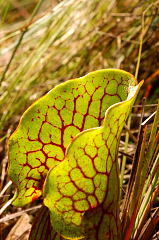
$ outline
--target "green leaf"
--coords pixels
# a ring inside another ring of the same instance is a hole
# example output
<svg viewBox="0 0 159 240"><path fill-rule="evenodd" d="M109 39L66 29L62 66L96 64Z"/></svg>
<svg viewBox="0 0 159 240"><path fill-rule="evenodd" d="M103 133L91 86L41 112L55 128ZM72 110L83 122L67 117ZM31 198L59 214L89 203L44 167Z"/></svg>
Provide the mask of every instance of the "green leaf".
<svg viewBox="0 0 159 240"><path fill-rule="evenodd" d="M22 206L38 198L42 193L42 187L47 174L50 169L55 167L64 160L65 153L66 149L74 137L79 133L86 129L93 128L101 125L106 110L113 104L125 100L128 94L129 87L136 85L136 81L132 75L122 70L109 69L107 70L101 70L93 72L81 78L68 81L56 87L43 97L34 103L23 115L17 129L10 138L9 143L9 164L8 173L16 188L13 204L18 206Z"/></svg>
<svg viewBox="0 0 159 240"><path fill-rule="evenodd" d="M103 204L103 212L107 209L107 213L105 213L105 221L102 214L99 222L106 221L103 225L104 230L101 231L99 239L103 240L105 235L109 237L106 239L119 239L120 231L118 224L119 214L118 204L119 196L119 179L118 166L116 156L121 132L125 122L129 114L138 92L143 82L134 87L122 83L120 90L125 97L125 101L113 104L106 112L103 124L99 127L83 131L77 135L71 142L66 151L65 157L64 161L57 166L51 169L48 173L44 187L44 204L49 208L50 212L52 225L55 231L56 231L66 238L81 238L86 236L85 226L91 223L87 221L87 212ZM116 76L110 77L111 88L105 88L111 90L111 94L108 94L109 97L116 96L115 88L112 87L117 83ZM112 232L116 238L110 238ZM84 215L86 212L86 218Z"/></svg>

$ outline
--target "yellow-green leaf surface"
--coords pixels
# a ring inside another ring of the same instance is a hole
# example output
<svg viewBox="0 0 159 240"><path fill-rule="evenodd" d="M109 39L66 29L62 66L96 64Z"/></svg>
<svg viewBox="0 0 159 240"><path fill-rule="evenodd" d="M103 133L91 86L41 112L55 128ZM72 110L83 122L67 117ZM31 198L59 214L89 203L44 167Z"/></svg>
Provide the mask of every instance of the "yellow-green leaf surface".
<svg viewBox="0 0 159 240"><path fill-rule="evenodd" d="M85 237L85 226L92 223L87 221L87 212L98 207L103 204L103 213L99 219L95 222L99 221L101 226L103 220L103 230L101 231L97 228L98 231L96 239L120 239L119 234L118 217L119 181L119 177L117 161L116 157L120 135L126 119L136 98L138 92L142 84L142 82L136 86L131 86L128 84L129 80L125 80L124 72L108 70L108 73L112 72L106 86L106 96L113 97L118 101L110 107L109 107L105 114L105 117L101 127L86 130L78 134L71 142L67 148L64 161L57 166L51 169L47 176L44 188L44 204L49 208L51 215L52 228L66 238ZM126 101L120 102L118 100L117 92L123 93L119 97ZM97 111L97 107L94 107L94 111ZM101 91L103 97L104 92ZM128 78L131 75L127 74ZM112 233L113 238L110 237ZM86 212L86 218L84 215Z"/></svg>
<svg viewBox="0 0 159 240"><path fill-rule="evenodd" d="M122 70L109 69L96 71L78 79L70 80L57 86L42 98L35 102L23 115L17 129L10 138L9 143L9 167L8 172L11 179L16 187L16 192L14 198L13 205L22 206L38 198L42 192L42 187L47 174L50 169L55 167L64 160L66 153L66 149L75 136L84 130L100 126L104 117L105 112L111 105L126 99L131 87L136 85L136 81L132 75ZM90 153L92 146L86 150ZM93 146L93 152L91 155L97 150ZM87 159L83 159L84 165ZM98 139L101 140L99 133ZM90 156L86 154L86 158Z"/></svg>

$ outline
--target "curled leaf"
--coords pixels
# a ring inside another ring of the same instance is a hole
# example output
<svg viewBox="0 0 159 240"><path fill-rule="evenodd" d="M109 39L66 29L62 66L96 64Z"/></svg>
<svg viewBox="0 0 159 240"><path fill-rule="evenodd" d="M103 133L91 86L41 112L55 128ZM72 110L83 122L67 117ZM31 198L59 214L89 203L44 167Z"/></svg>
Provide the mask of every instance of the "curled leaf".
<svg viewBox="0 0 159 240"><path fill-rule="evenodd" d="M114 104L107 109L104 120L101 127L93 128L82 132L76 135L67 148L64 161L57 166L51 169L47 176L44 188L44 204L49 208L50 212L52 225L55 231L56 231L66 238L85 237L85 226L86 224L84 215L91 210L100 206L104 202L103 210L107 208L107 214L110 219L105 227L104 235L109 237L111 232L118 237L118 233L119 229L117 225L118 217L119 179L118 167L116 157L120 135L126 119L136 98L138 92L142 84L142 82L135 86L131 86L122 84L122 89L121 91L125 97L124 101ZM111 89L115 96L117 96L112 84ZM109 81L115 83L113 78ZM100 239L104 239L103 235ZM108 213L108 208L110 212Z"/></svg>
<svg viewBox="0 0 159 240"><path fill-rule="evenodd" d="M96 71L78 79L70 80L56 87L43 97L30 106L30 107L23 115L17 129L12 135L9 140L8 150L9 158L9 164L8 173L16 188L13 204L18 206L22 206L38 198L42 193L42 188L47 174L50 169L55 167L64 160L67 147L75 136L84 130L100 126L103 120L105 112L112 104L126 100L130 87L136 85L136 81L132 75L122 70L109 69Z"/></svg>

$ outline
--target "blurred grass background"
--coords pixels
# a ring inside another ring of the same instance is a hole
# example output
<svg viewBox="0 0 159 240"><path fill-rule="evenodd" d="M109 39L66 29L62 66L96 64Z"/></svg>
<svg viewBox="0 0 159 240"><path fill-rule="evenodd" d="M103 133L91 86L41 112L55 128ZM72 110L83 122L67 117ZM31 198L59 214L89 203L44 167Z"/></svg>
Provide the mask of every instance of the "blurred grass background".
<svg viewBox="0 0 159 240"><path fill-rule="evenodd" d="M143 42L140 67L139 71L138 80L147 79L159 69L159 16L158 11L159 5L159 1L153 0L142 1L136 0L117 0L99 0L81 1L67 0L61 1L53 0L35 1L0 0L1 9L0 57L0 133L2 138L5 134L7 129L13 122L17 122L21 113L34 101L45 93L58 83L71 78L79 77L90 71L103 68L121 68L135 74L136 65L138 57L139 46L141 34L143 30ZM156 79L159 75L158 73L155 77L146 82L144 92L151 102L155 102L158 91ZM144 27L142 24L142 16L145 10Z"/></svg>

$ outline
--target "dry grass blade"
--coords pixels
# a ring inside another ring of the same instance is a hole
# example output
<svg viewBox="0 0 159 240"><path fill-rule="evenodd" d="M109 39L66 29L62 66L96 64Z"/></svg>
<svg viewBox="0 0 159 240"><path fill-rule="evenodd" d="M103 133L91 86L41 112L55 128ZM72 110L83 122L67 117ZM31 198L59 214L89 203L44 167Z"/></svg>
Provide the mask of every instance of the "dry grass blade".
<svg viewBox="0 0 159 240"><path fill-rule="evenodd" d="M3 195L10 186L11 186L12 182L13 181L9 181L5 186L0 193L0 197L4 196Z"/></svg>
<svg viewBox="0 0 159 240"><path fill-rule="evenodd" d="M151 211L150 205L155 202L158 192L155 187L158 186L159 168L159 157L158 152L159 146L158 135L157 130L159 122L158 116L159 112L159 105L158 103L157 111L145 120L141 125L141 129L143 129L143 135L140 134L140 141L137 146L138 150L138 154L136 155L137 169L133 185L131 192L131 196L128 200L127 210L127 214L122 216L124 221L126 219L127 223L125 225L126 232L125 235L125 240L130 239L130 236L135 234L137 237L147 221L146 217ZM150 134L149 141L147 141L148 135L148 125L147 125L154 115L155 115L155 119L154 119ZM134 169L131 170L134 171ZM134 238L137 239L139 238Z"/></svg>
<svg viewBox="0 0 159 240"><path fill-rule="evenodd" d="M143 214L142 214L138 223L137 230L134 238L136 239L134 240L138 240L139 239L139 235L141 235L141 232L144 225L154 203L155 203L156 199L159 194L159 185L155 190L152 195L152 197L148 203L146 202L144 205L145 208L144 209ZM149 190L148 193L146 194L149 194ZM146 208L145 206L146 204ZM141 207L142 209L142 206Z"/></svg>
<svg viewBox="0 0 159 240"><path fill-rule="evenodd" d="M152 156L155 150L154 146L156 146L155 141L156 143L156 139L154 139L154 135L155 137L157 132L159 120L159 100L158 103L157 112L156 110L155 118L153 124L151 133L149 141L148 150L148 156L146 156L150 159L152 159ZM150 162L150 168L151 166L153 163L154 162Z"/></svg>
<svg viewBox="0 0 159 240"><path fill-rule="evenodd" d="M138 134L137 145L133 159L133 165L132 167L130 179L128 184L122 207L122 217L121 217L123 225L124 226L123 229L125 229L127 228L126 224L127 225L130 219L130 216L127 215L127 210L130 206L129 207L130 202L130 198L132 193L133 185L134 187L134 182L136 174L138 162L139 154L140 156L141 145L143 137L143 128L141 126L142 121L144 114L144 105L142 105L142 110L141 114L139 130Z"/></svg>
<svg viewBox="0 0 159 240"><path fill-rule="evenodd" d="M2 223L13 219L21 216L25 213L28 212L39 209L40 207L41 209L41 205L36 206L31 208L25 209L27 210L19 211L19 212L7 215L4 217L0 219L0 223Z"/></svg>
<svg viewBox="0 0 159 240"><path fill-rule="evenodd" d="M147 222L140 235L138 239L139 240L145 240L150 239L154 231L156 226L159 222L159 207L158 207ZM157 238L159 237L158 235Z"/></svg>
<svg viewBox="0 0 159 240"><path fill-rule="evenodd" d="M6 239L4 240L11 240L20 239L23 235L23 240L27 240L28 238L28 232L29 232L31 228L30 219L29 215L25 213L26 214L23 214L11 230L8 235Z"/></svg>

